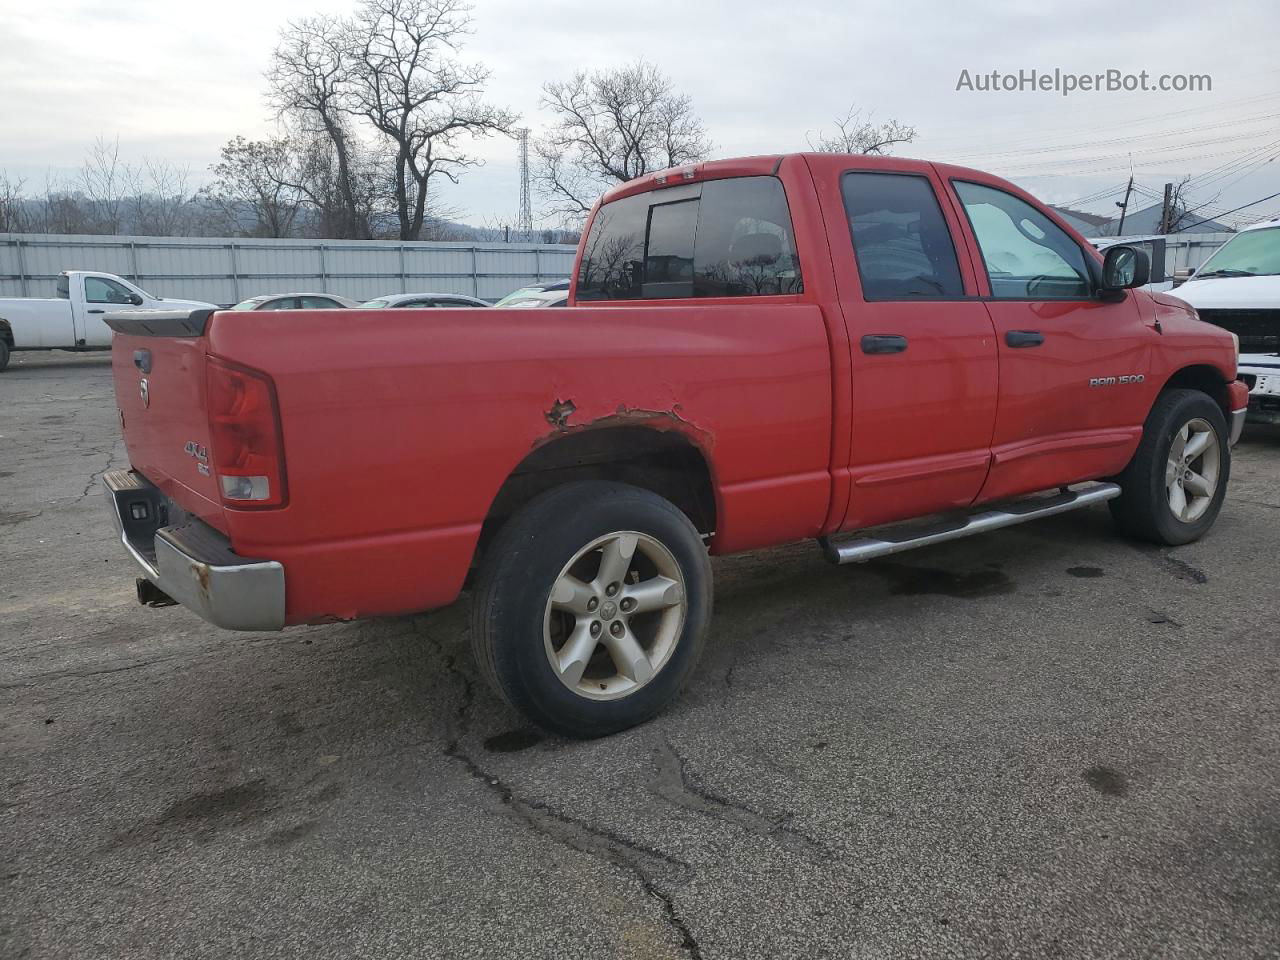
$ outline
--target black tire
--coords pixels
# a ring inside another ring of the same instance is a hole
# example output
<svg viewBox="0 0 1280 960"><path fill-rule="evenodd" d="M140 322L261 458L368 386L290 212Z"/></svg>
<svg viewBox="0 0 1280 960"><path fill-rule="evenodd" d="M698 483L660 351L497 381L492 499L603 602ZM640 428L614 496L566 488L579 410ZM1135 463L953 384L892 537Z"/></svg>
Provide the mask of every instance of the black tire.
<svg viewBox="0 0 1280 960"><path fill-rule="evenodd" d="M10 360L11 352L9 345L5 340L0 339L0 371L3 371L7 366Z"/></svg>
<svg viewBox="0 0 1280 960"><path fill-rule="evenodd" d="M696 528L677 507L654 493L625 484L593 481L572 483L541 494L512 516L486 550L472 599L471 644L480 671L505 700L539 726L562 736L585 739L603 736L640 724L658 713L677 696L695 666L703 648L712 605L712 580L708 553ZM617 699L595 700L572 690L551 665L544 630L552 587L571 560L596 540L619 531L634 531L656 540L677 563L684 585L683 621L672 633L676 638L663 665L642 685Z"/></svg>
<svg viewBox="0 0 1280 960"><path fill-rule="evenodd" d="M1216 402L1203 392L1189 389L1170 389L1160 394L1148 416L1137 452L1122 474L1116 478L1122 489L1121 496L1109 502L1113 517L1121 531L1132 537L1163 545L1181 545L1200 539L1212 526L1220 511L1229 480L1231 453L1225 416ZM1207 422L1216 435L1220 460L1216 487L1207 507L1199 517L1188 522L1175 515L1170 505L1166 479L1166 469L1175 437L1188 423L1197 419Z"/></svg>

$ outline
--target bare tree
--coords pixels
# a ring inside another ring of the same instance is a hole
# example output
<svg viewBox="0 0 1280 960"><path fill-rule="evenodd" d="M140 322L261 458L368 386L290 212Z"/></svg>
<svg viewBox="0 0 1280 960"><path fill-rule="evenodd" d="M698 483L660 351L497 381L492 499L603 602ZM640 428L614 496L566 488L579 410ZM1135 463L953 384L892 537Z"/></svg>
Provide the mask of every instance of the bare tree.
<svg viewBox="0 0 1280 960"><path fill-rule="evenodd" d="M221 149L221 161L210 168L216 180L202 192L202 197L222 210L229 233L278 238L290 235L302 202L294 183L298 180L295 148L286 140L249 141L237 136ZM253 218L253 226L246 230L242 225L246 214Z"/></svg>
<svg viewBox="0 0 1280 960"><path fill-rule="evenodd" d="M811 149L818 152L850 154L889 154L893 146L903 143L909 143L916 137L916 129L892 119L881 123L876 123L872 114L863 115L861 110L851 107L844 117L834 120L836 131L829 135L819 131L816 141L811 135L807 138Z"/></svg>
<svg viewBox="0 0 1280 960"><path fill-rule="evenodd" d="M691 98L673 91L670 80L654 65L640 61L620 69L577 73L569 81L547 83L543 88L542 106L554 112L557 121L533 144L538 158L537 182L552 211L567 222L581 221L600 193L612 183L628 181L650 172L703 159L714 149L700 120L694 114Z"/></svg>
<svg viewBox="0 0 1280 960"><path fill-rule="evenodd" d="M1191 179L1191 175L1186 175L1179 181L1173 184L1167 209L1162 208L1162 217L1158 232L1162 234L1170 234L1178 232L1184 228L1192 226L1209 217L1203 210L1219 197L1215 196L1208 202L1189 209L1186 196Z"/></svg>
<svg viewBox="0 0 1280 960"><path fill-rule="evenodd" d="M323 15L290 22L281 34L268 75L269 100L280 116L298 126L307 138L322 137L328 142L330 157L313 141L307 146L310 162L324 157L324 188L331 196L322 206L329 236L360 239L371 237L371 224L361 211L359 146L349 129L353 79L350 53L351 29L339 18Z"/></svg>
<svg viewBox="0 0 1280 960"><path fill-rule="evenodd" d="M118 140L108 141L103 137L98 137L91 149L76 179L76 185L88 203L90 233L118 234L121 228L127 183L130 177L130 170L120 160Z"/></svg>
<svg viewBox="0 0 1280 960"><path fill-rule="evenodd" d="M368 121L393 149L392 187L401 240L419 239L427 219L427 203L433 180L441 177L457 183L460 171L481 162L464 149L467 138L508 132L517 118L512 112L486 103L481 96L490 72L480 64L464 64L453 58L470 29L470 6L462 0L364 0L349 26L349 50L354 78L351 110Z"/></svg>
<svg viewBox="0 0 1280 960"><path fill-rule="evenodd" d="M188 233L195 215L191 202L192 198L189 188L190 170L162 160L146 158L140 167L126 168L126 179L129 185L129 232L151 236L180 236Z"/></svg>
<svg viewBox="0 0 1280 960"><path fill-rule="evenodd" d="M29 202L25 194L25 179L11 176L5 171L0 171L0 233L22 233L30 230Z"/></svg>

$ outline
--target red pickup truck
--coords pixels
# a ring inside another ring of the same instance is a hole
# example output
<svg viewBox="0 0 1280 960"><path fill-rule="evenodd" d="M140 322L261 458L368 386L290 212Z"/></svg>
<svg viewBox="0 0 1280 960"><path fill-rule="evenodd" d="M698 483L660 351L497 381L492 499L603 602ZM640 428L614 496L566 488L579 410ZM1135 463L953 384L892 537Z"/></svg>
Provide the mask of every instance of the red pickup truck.
<svg viewBox="0 0 1280 960"><path fill-rule="evenodd" d="M139 599L156 605L179 601L218 626L250 630L421 611L452 603L470 583L474 655L495 689L539 725L572 736L601 736L649 718L675 696L699 657L712 608L710 555L814 538L834 563L858 561L1107 501L1122 532L1164 544L1197 539L1217 518L1247 402L1232 337L1174 298L1144 293L1146 255L1125 246L1099 253L1037 201L1008 182L970 169L898 158L805 154L718 161L665 171L610 189L590 215L568 307L556 309L123 313L111 316L116 397L132 467L104 477L116 531L141 568Z"/></svg>

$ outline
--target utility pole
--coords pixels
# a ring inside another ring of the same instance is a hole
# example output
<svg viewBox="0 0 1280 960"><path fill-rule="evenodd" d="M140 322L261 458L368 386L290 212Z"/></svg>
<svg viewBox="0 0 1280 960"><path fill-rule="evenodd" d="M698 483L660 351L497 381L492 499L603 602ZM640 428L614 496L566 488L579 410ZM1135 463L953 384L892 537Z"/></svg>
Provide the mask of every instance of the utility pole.
<svg viewBox="0 0 1280 960"><path fill-rule="evenodd" d="M1158 233L1163 236L1169 232L1169 226L1171 218L1172 193L1173 185L1171 182L1164 185L1162 212Z"/></svg>
<svg viewBox="0 0 1280 960"><path fill-rule="evenodd" d="M1128 182L1123 203L1117 204L1121 209L1121 213L1116 236L1123 236L1125 219L1127 212L1127 207L1134 183L1133 176L1131 175Z"/></svg>

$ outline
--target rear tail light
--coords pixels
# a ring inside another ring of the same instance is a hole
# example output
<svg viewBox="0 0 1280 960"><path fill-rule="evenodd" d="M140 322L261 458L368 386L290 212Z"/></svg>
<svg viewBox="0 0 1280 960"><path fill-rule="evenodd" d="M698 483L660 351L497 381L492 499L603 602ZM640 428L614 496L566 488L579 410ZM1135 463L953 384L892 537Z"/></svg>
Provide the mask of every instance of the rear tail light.
<svg viewBox="0 0 1280 960"><path fill-rule="evenodd" d="M210 430L210 459L224 503L233 508L282 506L287 499L281 430L274 386L266 374L210 357L207 363L207 400Z"/></svg>

